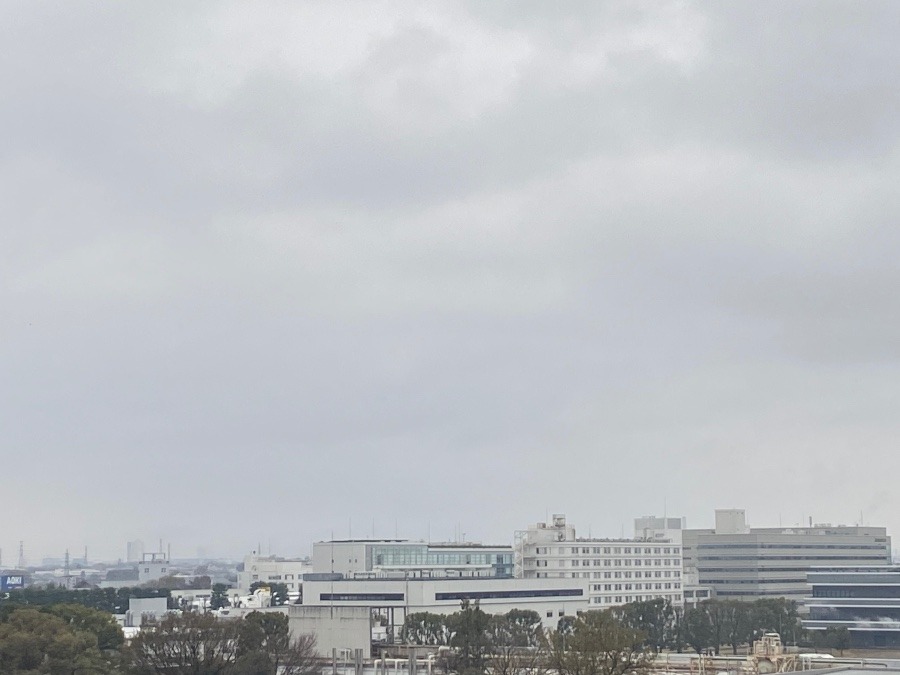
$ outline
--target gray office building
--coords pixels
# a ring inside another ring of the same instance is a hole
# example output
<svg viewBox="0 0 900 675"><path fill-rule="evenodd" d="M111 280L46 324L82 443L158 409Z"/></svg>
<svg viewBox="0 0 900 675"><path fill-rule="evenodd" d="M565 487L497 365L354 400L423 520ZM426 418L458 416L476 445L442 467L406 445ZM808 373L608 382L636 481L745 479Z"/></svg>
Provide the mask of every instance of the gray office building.
<svg viewBox="0 0 900 675"><path fill-rule="evenodd" d="M805 629L812 631L824 631L829 628L846 628L850 631L852 647L900 647L900 566L865 566L854 567L816 568L809 572L808 579L811 592L805 603L810 615L802 622Z"/></svg>
<svg viewBox="0 0 900 675"><path fill-rule="evenodd" d="M885 565L891 563L891 541L884 527L838 526L823 524L806 527L748 528L743 510L732 509L716 511L716 527L712 529L684 529L682 537L685 571L696 570L700 585L710 587L717 598L753 601L758 599L782 597L802 602L811 594L806 574L814 567Z"/></svg>

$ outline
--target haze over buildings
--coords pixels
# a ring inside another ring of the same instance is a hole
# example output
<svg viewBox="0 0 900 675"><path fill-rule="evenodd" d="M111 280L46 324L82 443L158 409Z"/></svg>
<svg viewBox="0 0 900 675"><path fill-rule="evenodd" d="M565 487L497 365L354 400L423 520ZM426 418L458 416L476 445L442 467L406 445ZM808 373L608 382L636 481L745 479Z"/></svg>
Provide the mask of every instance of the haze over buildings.
<svg viewBox="0 0 900 675"><path fill-rule="evenodd" d="M31 562L88 549L96 558L124 558L124 541L167 539L177 555L242 556L251 550L301 557L311 541L358 537L507 542L511 532L562 511L584 536L628 537L636 514L684 515L690 527L709 528L714 507L746 507L753 524L875 523L898 532L900 301L900 150L899 3L670 3L253 3L47 3L13 0L3 4L0 116L0 447L4 461L0 547L10 566L23 539Z"/></svg>

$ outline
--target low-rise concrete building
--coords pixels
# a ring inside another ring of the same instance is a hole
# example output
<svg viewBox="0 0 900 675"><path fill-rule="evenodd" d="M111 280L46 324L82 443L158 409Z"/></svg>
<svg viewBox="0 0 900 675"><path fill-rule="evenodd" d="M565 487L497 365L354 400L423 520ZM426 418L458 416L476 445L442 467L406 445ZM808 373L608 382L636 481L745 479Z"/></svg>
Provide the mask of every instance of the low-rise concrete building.
<svg viewBox="0 0 900 675"><path fill-rule="evenodd" d="M538 613L545 627L555 629L561 616L573 616L590 609L586 582L578 579L526 579L479 577L469 578L425 579L414 578L400 579L383 578L366 580L360 579L344 579L337 575L315 575L304 580L303 606L366 607L386 617L389 626L399 629L408 614L422 612L449 614L459 611L463 601L477 602L482 611L491 614L502 614L514 609L530 609Z"/></svg>
<svg viewBox="0 0 900 675"><path fill-rule="evenodd" d="M364 658L370 658L372 654L372 614L370 608L365 606L313 606L291 605L287 608L289 623L289 630L294 637L304 634L313 634L316 638L316 650L321 656L330 657L334 651L343 656L355 654L355 650L360 649Z"/></svg>

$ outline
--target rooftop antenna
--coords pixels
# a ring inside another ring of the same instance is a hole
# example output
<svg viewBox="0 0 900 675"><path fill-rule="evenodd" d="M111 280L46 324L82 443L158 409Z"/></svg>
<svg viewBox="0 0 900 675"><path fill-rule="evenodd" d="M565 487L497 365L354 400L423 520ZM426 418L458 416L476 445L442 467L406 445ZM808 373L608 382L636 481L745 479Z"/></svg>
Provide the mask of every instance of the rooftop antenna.
<svg viewBox="0 0 900 675"><path fill-rule="evenodd" d="M352 536L352 517L348 519L348 539L352 541L353 537Z"/></svg>
<svg viewBox="0 0 900 675"><path fill-rule="evenodd" d="M372 524L371 537L374 541L375 537L375 519L373 516L372 520Z"/></svg>

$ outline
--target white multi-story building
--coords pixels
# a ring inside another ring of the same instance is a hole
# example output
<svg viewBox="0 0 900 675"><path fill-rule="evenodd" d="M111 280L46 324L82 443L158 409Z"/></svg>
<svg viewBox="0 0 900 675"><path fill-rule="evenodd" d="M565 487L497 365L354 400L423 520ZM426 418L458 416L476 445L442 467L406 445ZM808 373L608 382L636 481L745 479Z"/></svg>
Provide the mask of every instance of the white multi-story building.
<svg viewBox="0 0 900 675"><path fill-rule="evenodd" d="M301 592L303 575L313 572L312 562L307 558L285 558L273 556L259 556L255 552L245 556L243 563L243 569L238 572L238 584L237 589L241 595L249 595L250 587L254 582L273 583L284 583L287 587L290 597L298 597Z"/></svg>
<svg viewBox="0 0 900 675"><path fill-rule="evenodd" d="M339 573L348 578L372 578L396 576L430 578L461 577L496 577L501 578L513 576L513 549L508 545L488 545L470 542L430 543L403 540L333 540L313 543L313 571L317 573Z"/></svg>
<svg viewBox="0 0 900 675"><path fill-rule="evenodd" d="M590 607L600 609L635 602L663 598L678 606L683 602L682 583L683 563L680 543L662 540L577 538L574 527L567 525L565 515L555 514L551 523L538 523L527 530L516 533L516 575L522 578L579 579L587 586Z"/></svg>
<svg viewBox="0 0 900 675"><path fill-rule="evenodd" d="M161 552L152 552L142 554L142 559L138 566L138 584L144 584L150 582L157 581L162 578L173 575L173 571L166 554Z"/></svg>

